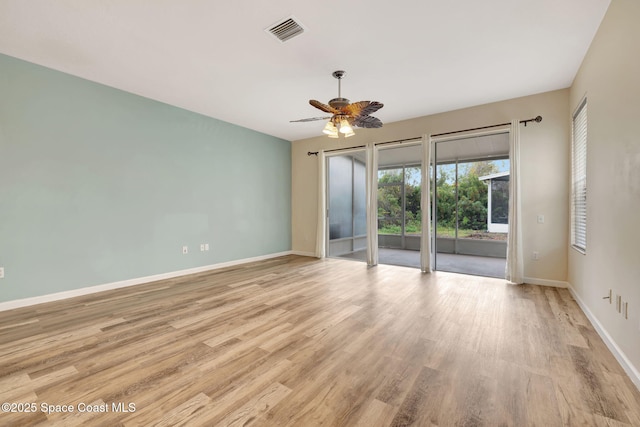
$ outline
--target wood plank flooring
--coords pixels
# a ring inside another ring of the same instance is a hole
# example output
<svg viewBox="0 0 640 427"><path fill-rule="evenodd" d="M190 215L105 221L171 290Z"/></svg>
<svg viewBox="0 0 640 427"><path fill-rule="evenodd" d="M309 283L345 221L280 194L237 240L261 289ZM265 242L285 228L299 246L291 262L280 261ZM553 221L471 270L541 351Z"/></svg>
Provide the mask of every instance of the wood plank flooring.
<svg viewBox="0 0 640 427"><path fill-rule="evenodd" d="M535 286L512 286L501 280L442 273L423 275L416 269L381 265L372 269L351 261L290 256L281 258L45 304L0 313L0 402L13 402L17 412L0 412L0 425L71 425L344 426L640 426L640 394L600 339L567 290Z"/></svg>

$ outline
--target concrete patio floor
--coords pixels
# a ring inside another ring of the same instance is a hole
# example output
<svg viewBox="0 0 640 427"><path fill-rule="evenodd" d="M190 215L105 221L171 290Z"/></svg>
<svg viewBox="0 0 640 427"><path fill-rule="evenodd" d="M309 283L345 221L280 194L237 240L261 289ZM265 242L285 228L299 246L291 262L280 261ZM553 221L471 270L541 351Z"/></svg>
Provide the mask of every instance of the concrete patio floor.
<svg viewBox="0 0 640 427"><path fill-rule="evenodd" d="M506 260L502 258L497 258L477 256L452 254L436 253L436 270L457 273L500 278L504 278L505 274ZM396 249L379 248L379 264L386 264L420 268L420 251ZM344 255L337 257L362 261L366 261L366 252L364 250Z"/></svg>

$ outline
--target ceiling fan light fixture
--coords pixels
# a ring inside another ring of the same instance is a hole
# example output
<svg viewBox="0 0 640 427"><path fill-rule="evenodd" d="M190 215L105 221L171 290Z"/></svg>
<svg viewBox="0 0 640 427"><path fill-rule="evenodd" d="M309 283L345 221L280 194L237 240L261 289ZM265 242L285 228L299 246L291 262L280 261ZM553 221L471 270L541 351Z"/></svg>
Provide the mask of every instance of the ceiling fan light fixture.
<svg viewBox="0 0 640 427"><path fill-rule="evenodd" d="M328 137L331 138L339 138L338 132L337 131L334 133L328 134Z"/></svg>
<svg viewBox="0 0 640 427"><path fill-rule="evenodd" d="M353 130L352 128L351 131L344 134L345 138L347 138L355 135L354 131Z"/></svg>
<svg viewBox="0 0 640 427"><path fill-rule="evenodd" d="M340 133L346 134L350 133L352 134L354 133L352 128L349 124L347 120L344 118L343 117L340 121L340 130L339 128Z"/></svg>
<svg viewBox="0 0 640 427"><path fill-rule="evenodd" d="M332 121L328 121L323 130L323 134L324 133L328 135L336 134L337 136L337 132L338 132L336 127Z"/></svg>

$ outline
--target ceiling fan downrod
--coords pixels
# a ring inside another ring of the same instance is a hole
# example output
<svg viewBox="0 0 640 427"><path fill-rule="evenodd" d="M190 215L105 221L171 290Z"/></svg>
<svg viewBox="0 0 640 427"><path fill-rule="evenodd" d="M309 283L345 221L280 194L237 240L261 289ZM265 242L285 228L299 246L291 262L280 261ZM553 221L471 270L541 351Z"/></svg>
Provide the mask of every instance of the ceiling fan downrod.
<svg viewBox="0 0 640 427"><path fill-rule="evenodd" d="M343 76L344 76L346 72L342 70L337 70L332 73L332 76L338 80L338 97L333 99L328 102L330 106L336 109L340 109L345 107L350 104L350 100L341 97L341 80Z"/></svg>
<svg viewBox="0 0 640 427"><path fill-rule="evenodd" d="M343 76L344 76L346 72L342 70L336 70L338 71L334 71L332 74L334 78L338 79L338 90L339 88L338 98L341 98L341 80Z"/></svg>

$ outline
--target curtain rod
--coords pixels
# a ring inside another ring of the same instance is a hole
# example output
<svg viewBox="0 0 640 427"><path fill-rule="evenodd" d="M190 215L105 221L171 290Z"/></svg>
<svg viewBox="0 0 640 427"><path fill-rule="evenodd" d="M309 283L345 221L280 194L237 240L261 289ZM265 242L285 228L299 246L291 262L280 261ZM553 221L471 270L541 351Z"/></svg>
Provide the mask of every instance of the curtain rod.
<svg viewBox="0 0 640 427"><path fill-rule="evenodd" d="M503 123L467 129L454 131L436 134L431 135L431 137L435 137L448 135L466 132L478 130L488 129L490 128L503 126L510 125L510 121L506 123ZM534 122L538 123L542 121L542 116L539 115L534 118L530 119L522 120L518 123L524 123L526 128L528 122Z"/></svg>
<svg viewBox="0 0 640 427"><path fill-rule="evenodd" d="M366 145L361 145L357 146L347 147L342 148L327 150L323 151L326 153L330 152L343 151L355 149L360 148L366 148ZM307 154L308 156L315 155L317 156L319 152L318 151L314 152L309 151Z"/></svg>
<svg viewBox="0 0 640 427"><path fill-rule="evenodd" d="M449 135L466 132L486 129L503 126L510 125L509 121L508 123L503 123L467 129L448 132L431 135L431 137L435 137ZM413 137L415 138L402 139L391 141L376 143L373 145L381 145L400 142L411 141L421 139L421 137ZM542 120L542 116L539 115L534 118L522 120L518 123L524 123L525 127L527 126L527 123L532 122L540 123ZM329 150L325 150L325 152L331 152L347 150L357 148L366 148L365 144L360 146L348 147L336 149ZM314 152L309 151L307 154L308 156L315 155L317 156L319 152L318 151Z"/></svg>
<svg viewBox="0 0 640 427"><path fill-rule="evenodd" d="M374 143L374 145L384 145L388 144L397 143L407 142L420 140L423 138L421 137L415 137L413 138L409 138L401 139L390 141L381 142L377 143Z"/></svg>
<svg viewBox="0 0 640 427"><path fill-rule="evenodd" d="M392 141L388 141L384 142L374 143L374 145L382 145L394 143L406 142L420 140L423 138L421 137L413 137L415 138L401 139ZM325 150L325 154L327 152L331 152L349 150L359 148L366 148L366 145L362 145L358 146L348 147L342 148L329 150ZM306 154L309 156L314 155L318 156L316 155L320 152L312 152L310 151Z"/></svg>

